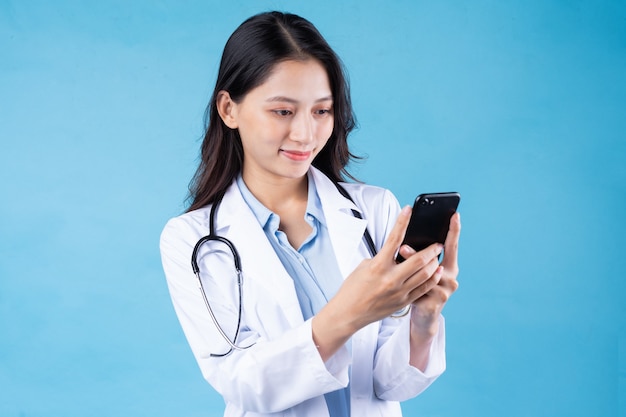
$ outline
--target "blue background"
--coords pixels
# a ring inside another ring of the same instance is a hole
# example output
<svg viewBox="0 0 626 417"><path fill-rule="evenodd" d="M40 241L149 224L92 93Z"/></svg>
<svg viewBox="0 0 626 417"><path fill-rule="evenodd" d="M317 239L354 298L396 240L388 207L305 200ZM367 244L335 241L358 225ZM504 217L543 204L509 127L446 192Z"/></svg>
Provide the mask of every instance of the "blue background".
<svg viewBox="0 0 626 417"><path fill-rule="evenodd" d="M447 306L448 370L426 393L402 405L407 416L626 416L625 236L626 182L626 3L622 1L344 1L113 1L0 1L0 416L221 416L222 399L202 379L172 309L158 256L159 233L167 219L183 211L187 185L196 165L203 112L213 86L221 51L228 36L247 16L271 9L290 10L313 21L347 64L360 128L352 137L353 150L370 158L351 169L360 179L389 188L407 205L418 192L458 190L462 193L461 287Z"/></svg>

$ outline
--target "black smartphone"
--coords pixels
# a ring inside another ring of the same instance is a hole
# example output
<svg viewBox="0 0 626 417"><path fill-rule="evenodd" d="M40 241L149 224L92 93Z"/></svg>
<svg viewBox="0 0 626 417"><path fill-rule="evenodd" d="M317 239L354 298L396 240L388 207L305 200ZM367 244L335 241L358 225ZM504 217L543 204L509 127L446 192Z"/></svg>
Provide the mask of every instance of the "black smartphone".
<svg viewBox="0 0 626 417"><path fill-rule="evenodd" d="M447 192L445 193L436 193L420 194L415 200L412 213L403 244L407 244L417 251L419 251L434 243L444 243L449 227L451 217L456 211L460 202L460 194L456 192ZM396 261L401 262L405 259L398 254Z"/></svg>

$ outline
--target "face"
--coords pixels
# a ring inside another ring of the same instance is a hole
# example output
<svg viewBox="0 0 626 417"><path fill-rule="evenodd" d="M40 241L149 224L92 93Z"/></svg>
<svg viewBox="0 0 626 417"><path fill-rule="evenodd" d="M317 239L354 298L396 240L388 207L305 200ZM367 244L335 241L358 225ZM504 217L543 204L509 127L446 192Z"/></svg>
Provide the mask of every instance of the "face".
<svg viewBox="0 0 626 417"><path fill-rule="evenodd" d="M304 61L285 61L277 64L264 83L248 92L239 103L233 102L225 91L218 98L218 107L223 120L231 128L239 130L244 152L243 176L247 183L249 179L275 182L287 179L302 179L306 173L315 157L326 144L332 132L334 120L332 94L327 74L323 66L316 60L311 59Z"/></svg>

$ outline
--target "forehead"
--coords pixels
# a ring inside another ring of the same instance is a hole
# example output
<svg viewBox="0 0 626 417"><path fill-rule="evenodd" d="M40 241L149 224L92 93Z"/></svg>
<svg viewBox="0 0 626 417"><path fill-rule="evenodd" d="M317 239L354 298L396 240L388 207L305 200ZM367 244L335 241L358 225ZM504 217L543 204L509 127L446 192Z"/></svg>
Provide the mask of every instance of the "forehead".
<svg viewBox="0 0 626 417"><path fill-rule="evenodd" d="M318 100L322 98L332 97L332 93L328 75L326 70L320 62L314 59L308 59L306 60L288 60L277 63L272 69L264 82L249 92L248 95L260 98L279 97L286 97L298 100Z"/></svg>

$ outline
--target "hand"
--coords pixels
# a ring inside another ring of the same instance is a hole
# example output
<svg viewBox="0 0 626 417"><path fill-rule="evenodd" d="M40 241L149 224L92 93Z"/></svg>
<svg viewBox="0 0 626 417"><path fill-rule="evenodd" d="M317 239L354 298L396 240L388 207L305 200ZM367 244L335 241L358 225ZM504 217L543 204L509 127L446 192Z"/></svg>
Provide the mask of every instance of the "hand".
<svg viewBox="0 0 626 417"><path fill-rule="evenodd" d="M419 252L413 251L404 262L398 264L395 260L396 253L403 240L411 214L411 208L407 206L401 212L383 247L374 258L363 260L359 265L346 279L335 296L329 302L312 320L313 337L323 359L328 358L350 337L359 329L371 323L390 316L391 314L416 301L436 287L440 280L438 257L444 247L439 244L434 244Z"/></svg>
<svg viewBox="0 0 626 417"><path fill-rule="evenodd" d="M412 332L420 339L430 341L437 331L439 326L439 317L443 308L451 295L457 290L458 286L457 276L459 271L458 264L458 245L461 226L460 219L460 215L457 213L452 216L449 229L444 246L444 258L433 277L438 283L423 296L413 302L411 312ZM401 249L402 256L406 258L417 255L410 247L403 246Z"/></svg>

